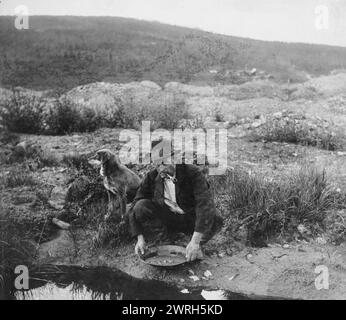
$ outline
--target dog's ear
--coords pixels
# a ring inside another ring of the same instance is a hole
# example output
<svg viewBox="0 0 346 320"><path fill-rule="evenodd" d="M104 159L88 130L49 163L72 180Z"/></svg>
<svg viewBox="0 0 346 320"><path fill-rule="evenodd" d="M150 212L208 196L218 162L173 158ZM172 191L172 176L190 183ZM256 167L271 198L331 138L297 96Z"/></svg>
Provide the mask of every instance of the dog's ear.
<svg viewBox="0 0 346 320"><path fill-rule="evenodd" d="M113 157L112 158L114 163L119 167L121 163L120 160L119 156L117 154L113 154Z"/></svg>
<svg viewBox="0 0 346 320"><path fill-rule="evenodd" d="M109 167L110 165L113 169L114 170L118 169L120 166L120 161L118 155L113 153L109 152L107 156L108 156L108 161Z"/></svg>
<svg viewBox="0 0 346 320"><path fill-rule="evenodd" d="M111 153L107 150L101 150L97 152L97 157L99 161L103 164L107 163L111 158Z"/></svg>

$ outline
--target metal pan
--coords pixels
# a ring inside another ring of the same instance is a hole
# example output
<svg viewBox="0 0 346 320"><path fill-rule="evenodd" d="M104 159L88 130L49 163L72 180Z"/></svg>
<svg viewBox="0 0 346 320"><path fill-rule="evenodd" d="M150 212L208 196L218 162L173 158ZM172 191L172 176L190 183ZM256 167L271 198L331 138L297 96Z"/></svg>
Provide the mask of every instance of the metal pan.
<svg viewBox="0 0 346 320"><path fill-rule="evenodd" d="M153 266L160 267L172 267L185 264L187 262L186 257L186 250L184 247L173 245L165 245L149 249L145 254L140 256L141 260L145 263Z"/></svg>

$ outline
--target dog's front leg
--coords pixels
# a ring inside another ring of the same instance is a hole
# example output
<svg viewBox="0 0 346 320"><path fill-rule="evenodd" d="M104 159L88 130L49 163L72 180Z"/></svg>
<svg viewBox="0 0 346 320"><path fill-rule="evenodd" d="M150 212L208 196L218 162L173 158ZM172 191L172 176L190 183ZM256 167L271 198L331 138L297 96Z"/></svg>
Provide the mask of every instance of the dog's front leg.
<svg viewBox="0 0 346 320"><path fill-rule="evenodd" d="M107 212L104 218L105 221L108 221L112 215L114 210L114 206L115 198L113 194L111 192L107 191L108 197L108 201Z"/></svg>

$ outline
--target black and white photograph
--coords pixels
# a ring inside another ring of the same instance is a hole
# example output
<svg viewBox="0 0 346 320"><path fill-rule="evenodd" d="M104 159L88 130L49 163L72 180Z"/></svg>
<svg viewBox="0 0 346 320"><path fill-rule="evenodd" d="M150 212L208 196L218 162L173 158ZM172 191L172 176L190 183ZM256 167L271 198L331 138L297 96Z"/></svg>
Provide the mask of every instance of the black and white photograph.
<svg viewBox="0 0 346 320"><path fill-rule="evenodd" d="M194 315L225 316L231 300L345 300L346 294L346 0L0 0L0 300L124 300L113 304L115 316L159 318L164 315Z"/></svg>

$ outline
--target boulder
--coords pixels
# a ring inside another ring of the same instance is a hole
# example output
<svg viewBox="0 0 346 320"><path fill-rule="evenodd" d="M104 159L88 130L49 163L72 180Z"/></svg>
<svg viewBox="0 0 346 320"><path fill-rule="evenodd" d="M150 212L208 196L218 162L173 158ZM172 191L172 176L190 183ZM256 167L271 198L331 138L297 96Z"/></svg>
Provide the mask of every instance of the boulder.
<svg viewBox="0 0 346 320"><path fill-rule="evenodd" d="M53 208L57 210L61 210L63 209L65 204L65 200L67 193L68 189L60 186L55 186L52 191L51 194L50 199L48 202L52 208Z"/></svg>

